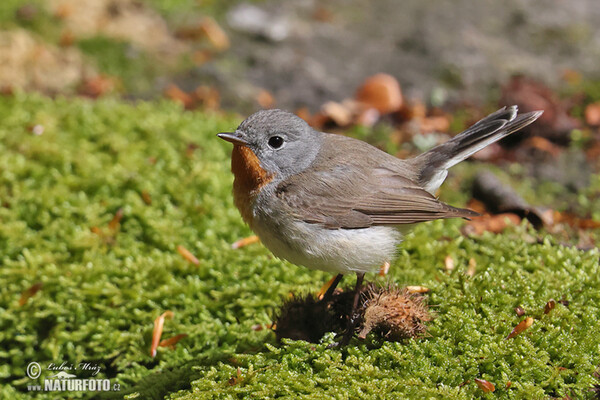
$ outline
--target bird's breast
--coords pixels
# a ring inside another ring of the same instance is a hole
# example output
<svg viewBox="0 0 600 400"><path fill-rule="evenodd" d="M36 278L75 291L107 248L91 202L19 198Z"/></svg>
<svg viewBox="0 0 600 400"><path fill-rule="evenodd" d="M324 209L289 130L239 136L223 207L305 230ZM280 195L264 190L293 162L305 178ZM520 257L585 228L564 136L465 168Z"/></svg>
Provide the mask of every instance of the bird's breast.
<svg viewBox="0 0 600 400"><path fill-rule="evenodd" d="M273 175L269 173L262 168L258 159L254 152L249 148L245 146L235 145L232 154L232 172L234 175L234 203L239 210L245 222L252 227L253 223L253 213L252 209L255 200L262 187L269 183L273 179Z"/></svg>

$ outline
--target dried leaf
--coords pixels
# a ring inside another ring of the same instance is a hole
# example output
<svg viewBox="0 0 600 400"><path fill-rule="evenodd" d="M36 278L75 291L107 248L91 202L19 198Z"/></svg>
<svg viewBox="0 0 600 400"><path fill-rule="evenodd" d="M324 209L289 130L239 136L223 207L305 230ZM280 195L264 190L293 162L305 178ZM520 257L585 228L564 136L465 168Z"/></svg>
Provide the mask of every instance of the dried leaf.
<svg viewBox="0 0 600 400"><path fill-rule="evenodd" d="M430 289L426 287L422 286L407 286L406 289L409 293L425 293L429 292Z"/></svg>
<svg viewBox="0 0 600 400"><path fill-rule="evenodd" d="M92 78L85 79L80 86L78 91L81 95L93 98L97 98L101 96L109 93L115 90L118 85L118 79L116 78L104 75L98 75Z"/></svg>
<svg viewBox="0 0 600 400"><path fill-rule="evenodd" d="M342 104L331 101L329 101L322 106L321 109L322 114L331 119L337 125L341 127L348 126L352 121L352 115L351 110Z"/></svg>
<svg viewBox="0 0 600 400"><path fill-rule="evenodd" d="M220 105L220 96L219 92L216 88L209 86L201 85L196 88L194 92L195 102L202 104L205 108L213 110L219 109Z"/></svg>
<svg viewBox="0 0 600 400"><path fill-rule="evenodd" d="M476 268L477 264L475 259L470 257L466 274L469 276L473 277L476 273Z"/></svg>
<svg viewBox="0 0 600 400"><path fill-rule="evenodd" d="M182 339L188 336L187 334L179 334L177 335L167 339L162 340L158 345L160 347L167 347L174 348L177 343Z"/></svg>
<svg viewBox="0 0 600 400"><path fill-rule="evenodd" d="M554 214L554 223L565 223L572 227L580 229L596 229L600 228L600 221L596 221L591 219L580 218L572 213L555 211Z"/></svg>
<svg viewBox="0 0 600 400"><path fill-rule="evenodd" d="M390 262L385 261L380 268L378 275L383 277L387 275L390 267Z"/></svg>
<svg viewBox="0 0 600 400"><path fill-rule="evenodd" d="M204 17L201 23L200 29L216 49L220 51L224 51L230 47L230 42L228 37L224 30L221 28L215 20L209 17Z"/></svg>
<svg viewBox="0 0 600 400"><path fill-rule="evenodd" d="M599 126L600 124L600 102L596 102L586 106L585 111L585 121L588 125L595 126Z"/></svg>
<svg viewBox="0 0 600 400"><path fill-rule="evenodd" d="M494 392L495 390L495 385L492 383L488 381L483 379L475 378L475 381L478 387L484 392Z"/></svg>
<svg viewBox="0 0 600 400"><path fill-rule="evenodd" d="M518 324L505 339L509 339L513 338L521 333L530 327L533 323L533 318L531 317L527 317Z"/></svg>
<svg viewBox="0 0 600 400"><path fill-rule="evenodd" d="M374 108L381 114L386 114L401 110L403 103L403 99L399 83L393 76L380 73L366 79L362 85L358 89L355 98L369 107Z"/></svg>
<svg viewBox="0 0 600 400"><path fill-rule="evenodd" d="M171 83L166 89L163 94L168 98L172 100L180 103L187 109L193 108L195 102L192 96L182 90L177 86Z"/></svg>
<svg viewBox="0 0 600 400"><path fill-rule="evenodd" d="M199 260L188 250L184 247L180 245L177 246L177 251L188 261L196 265L199 265Z"/></svg>
<svg viewBox="0 0 600 400"><path fill-rule="evenodd" d="M264 109L269 109L273 107L275 103L275 100L272 94L268 90L264 89L260 89L257 94L256 96L256 100L260 106Z"/></svg>
<svg viewBox="0 0 600 400"><path fill-rule="evenodd" d="M232 249L236 249L260 242L260 240L257 235L253 235L239 240L233 243L231 246Z"/></svg>
<svg viewBox="0 0 600 400"><path fill-rule="evenodd" d="M157 349L160 343L160 339L162 335L164 324L165 319L171 319L174 317L174 313L169 310L165 311L165 312L155 319L152 340L151 349L150 353L152 357L155 357Z"/></svg>
<svg viewBox="0 0 600 400"><path fill-rule="evenodd" d="M444 260L444 269L447 271L452 271L455 267L454 261L452 257L453 256L447 255Z"/></svg>
<svg viewBox="0 0 600 400"><path fill-rule="evenodd" d="M123 217L123 213L124 213L122 208L119 208L110 222L109 222L108 226L112 231L116 231L119 227L121 221Z"/></svg>
<svg viewBox="0 0 600 400"><path fill-rule="evenodd" d="M147 190L143 190L141 193L142 200L143 200L146 205L150 205L152 204L152 200L150 195Z"/></svg>
<svg viewBox="0 0 600 400"><path fill-rule="evenodd" d="M495 215L485 214L480 217L475 217L464 226L463 233L470 235L480 235L485 232L500 233L509 226L517 225L521 222L521 218L517 215L512 213L504 213Z"/></svg>
<svg viewBox="0 0 600 400"><path fill-rule="evenodd" d="M549 140L539 136L535 136L530 138L525 141L524 146L528 146L549 154L554 157L558 157L563 150L562 148L549 141Z"/></svg>
<svg viewBox="0 0 600 400"><path fill-rule="evenodd" d="M544 308L544 314L549 314L556 306L556 302L554 299L550 299L546 304Z"/></svg>
<svg viewBox="0 0 600 400"><path fill-rule="evenodd" d="M19 301L19 306L24 306L31 297L33 296L42 288L43 284L42 282L37 282L22 292Z"/></svg>
<svg viewBox="0 0 600 400"><path fill-rule="evenodd" d="M524 309L520 306L518 306L514 309L515 311L518 316L522 316L526 313Z"/></svg>

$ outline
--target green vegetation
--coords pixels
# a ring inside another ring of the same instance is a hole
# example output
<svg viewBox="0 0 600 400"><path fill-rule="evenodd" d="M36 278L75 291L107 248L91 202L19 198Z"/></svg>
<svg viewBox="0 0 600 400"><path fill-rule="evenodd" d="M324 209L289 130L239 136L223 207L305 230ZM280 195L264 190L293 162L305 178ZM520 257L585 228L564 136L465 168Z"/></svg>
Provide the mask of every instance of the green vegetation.
<svg viewBox="0 0 600 400"><path fill-rule="evenodd" d="M270 323L277 308L290 292L315 292L329 276L276 260L260 244L234 251L228 244L249 233L231 202L230 145L215 138L215 133L235 127L240 118L185 111L172 102L126 104L109 98L95 102L17 94L0 100L0 398L30 398L26 385L36 382L26 376L27 364L95 361L103 368L98 376L122 385L117 397L189 399L216 398L432 398L469 399L474 397L543 399L551 397L593 398L592 387L600 382L592 375L600 364L600 274L598 250L584 252L558 245L550 235L539 242L526 239L541 235L524 225L510 229L501 235L461 236L459 220L422 224L408 237L388 277L396 283L430 287L429 300L437 316L425 337L400 343L378 343L371 337L341 350L325 349L335 338L328 336L318 345L301 342L276 343L272 331L252 327ZM159 348L156 358L149 357L154 319L167 310L174 311L174 318L165 322L164 338L187 333L174 349ZM504 339L526 315L535 318L532 327L513 339ZM44 286L22 306L18 305L22 293L40 281ZM201 260L198 266L186 261L175 249L181 244ZM485 395L475 384L475 377L494 383L497 391ZM443 191L448 198L465 199L451 193L458 185L456 174ZM455 270L444 272L444 258L449 255L455 260ZM119 209L124 211L119 226L108 227ZM471 257L477 265L474 277L465 274ZM546 315L543 307L553 297L557 307ZM522 306L527 314L518 318L513 308ZM56 398L51 394L39 394L36 398ZM468 164L457 171L468 173ZM87 394L71 392L73 398Z"/></svg>

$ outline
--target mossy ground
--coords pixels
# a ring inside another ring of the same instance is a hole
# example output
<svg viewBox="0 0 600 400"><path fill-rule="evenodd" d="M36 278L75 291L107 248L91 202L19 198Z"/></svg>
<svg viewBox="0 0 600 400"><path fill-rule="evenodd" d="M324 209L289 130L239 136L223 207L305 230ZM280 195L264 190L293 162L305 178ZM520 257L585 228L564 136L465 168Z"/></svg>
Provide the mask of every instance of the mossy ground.
<svg viewBox="0 0 600 400"><path fill-rule="evenodd" d="M397 343L378 343L371 337L340 350L325 348L335 339L327 335L319 345L290 341L277 344L271 331L252 329L255 324L267 324L289 292L315 292L330 276L276 260L261 244L233 251L229 243L250 233L231 202L230 145L216 138L215 133L235 127L240 118L188 112L169 102L127 104L110 98L96 102L19 95L0 98L0 370L0 398L28 398L26 368L29 362L50 363L94 361L103 368L98 376L122 385L115 397L190 399L215 398L434 398L467 399L474 397L540 399L555 397L592 398L591 386L600 383L592 375L600 364L600 274L598 250L584 252L558 245L551 235L538 242L527 238L543 235L523 225L499 235L461 236L459 220L421 224L407 239L387 278L401 284L427 286L436 317L424 338ZM164 337L187 333L174 349L159 348L156 358L149 357L153 320L166 310L174 311L174 319L166 321ZM512 309L521 305L534 320L532 327L514 339L504 340L520 319ZM21 292L41 281L43 288L20 307ZM181 244L201 259L197 267L176 252ZM495 384L496 392L484 394L473 379L485 379ZM116 233L106 227L120 208L124 216ZM446 199L464 200L464 194L453 195L455 179L444 190ZM456 269L445 273L443 260L448 254L454 258ZM549 299L563 300L548 315L542 312ZM465 274L471 257L478 263L474 277ZM30 130L36 123L44 127L43 135L34 135ZM35 398L56 398L55 394L38 394ZM68 393L73 397L89 397L90 393ZM593 190L598 190L599 176L594 176ZM143 191L151 197L151 205L144 201ZM106 235L92 232L94 226Z"/></svg>

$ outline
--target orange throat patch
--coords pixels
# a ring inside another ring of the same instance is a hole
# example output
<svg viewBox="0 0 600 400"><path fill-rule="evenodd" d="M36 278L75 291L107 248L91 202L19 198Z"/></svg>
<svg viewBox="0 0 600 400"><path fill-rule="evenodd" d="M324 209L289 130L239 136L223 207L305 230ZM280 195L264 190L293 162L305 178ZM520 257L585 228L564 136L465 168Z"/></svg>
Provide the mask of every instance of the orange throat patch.
<svg viewBox="0 0 600 400"><path fill-rule="evenodd" d="M234 196L234 203L239 210L244 221L252 227L253 217L252 209L256 197L259 193L261 188L272 180L273 176L269 174L261 167L258 159L254 152L246 146L234 145L232 153L232 172L234 176L233 192Z"/></svg>

